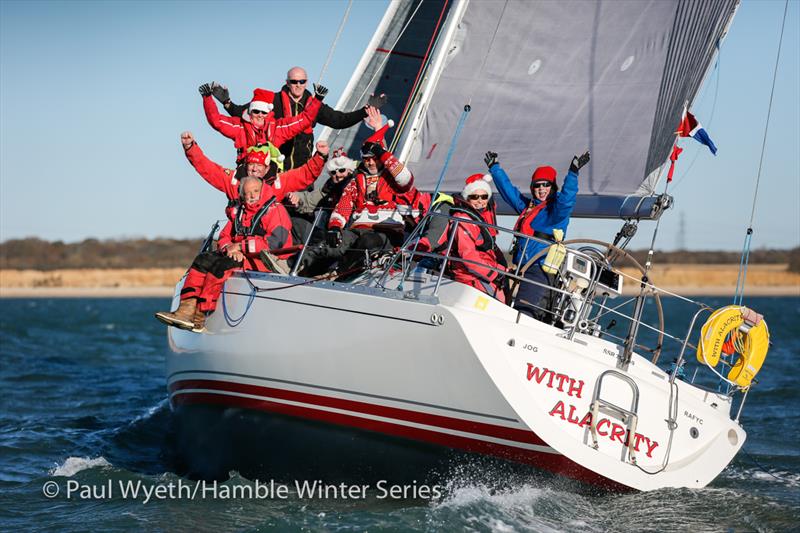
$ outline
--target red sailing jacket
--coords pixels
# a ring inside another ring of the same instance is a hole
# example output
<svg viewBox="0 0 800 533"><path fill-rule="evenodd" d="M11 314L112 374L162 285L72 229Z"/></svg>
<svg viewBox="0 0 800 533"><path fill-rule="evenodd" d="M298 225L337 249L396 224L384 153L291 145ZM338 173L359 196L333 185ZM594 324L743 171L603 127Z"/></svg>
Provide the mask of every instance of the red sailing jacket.
<svg viewBox="0 0 800 533"><path fill-rule="evenodd" d="M242 251L245 257L243 268L250 270L267 271L267 269L259 257L261 251L267 251L292 246L291 228L292 224L288 213L281 203L274 202L260 220L259 226L244 234L235 232L236 226L234 222L239 215L239 210L243 209L242 215L239 221L242 226L249 227L257 213L270 197L265 198L262 190L262 198L256 205L236 205L231 210L232 217L220 232L218 248L223 251L228 244L235 243L242 243ZM287 258L284 254L281 258Z"/></svg>
<svg viewBox="0 0 800 533"><path fill-rule="evenodd" d="M284 143L313 125L322 103L315 98L309 98L304 111L297 116L285 117L277 120L271 112L266 116L264 128L258 129L252 123L241 118L221 115L212 96L203 96L203 105L207 120L212 127L223 135L233 140L237 153L237 162L242 160L248 147L269 142L279 148Z"/></svg>
<svg viewBox="0 0 800 533"><path fill-rule="evenodd" d="M493 282L499 276L498 272L486 267L493 267L501 270L505 269L498 259L497 255L498 251L492 242L486 242L485 234L478 225L462 221L458 226L453 244L453 255L472 262L452 261L451 268L455 280L464 283L477 287L485 292L489 292L484 284L475 284L476 281ZM481 215L485 222L494 224L494 217L492 212L487 209ZM473 221L470 216L462 212L453 212L453 217L467 221ZM487 232L496 234L496 230L487 228ZM497 294L503 294L499 290Z"/></svg>
<svg viewBox="0 0 800 533"><path fill-rule="evenodd" d="M277 175L272 183L265 182L262 191L262 197L269 198L274 195L278 202L282 201L286 194L303 190L313 183L322 171L325 161L317 152L306 164L302 166ZM226 194L229 201L239 199L239 181L235 176L235 170L225 168L209 159L195 142L185 153L188 160L205 181L218 190ZM230 216L227 209L225 214Z"/></svg>
<svg viewBox="0 0 800 533"><path fill-rule="evenodd" d="M355 229L372 227L376 225L387 227L395 226L399 231L403 230L404 217L410 216L417 222L425 209L425 197L413 185L413 174L388 151L380 157L385 169L377 176L368 176L362 167L355 175L345 189L331 216L329 228L344 228L350 221L350 228Z"/></svg>

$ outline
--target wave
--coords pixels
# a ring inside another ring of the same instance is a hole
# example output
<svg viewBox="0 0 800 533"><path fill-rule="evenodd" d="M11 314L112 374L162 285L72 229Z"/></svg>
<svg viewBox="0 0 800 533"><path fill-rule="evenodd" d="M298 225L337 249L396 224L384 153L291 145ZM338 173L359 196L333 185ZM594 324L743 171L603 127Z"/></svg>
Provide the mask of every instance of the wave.
<svg viewBox="0 0 800 533"><path fill-rule="evenodd" d="M800 473L774 469L766 470L760 468L754 467L752 468L730 468L723 474L724 478L732 480L753 480L771 482L783 484L790 487L796 487L800 486Z"/></svg>
<svg viewBox="0 0 800 533"><path fill-rule="evenodd" d="M70 477L81 471L93 468L102 467L109 467L113 466L103 456L94 458L84 457L69 457L60 465L56 466L48 472L52 476Z"/></svg>

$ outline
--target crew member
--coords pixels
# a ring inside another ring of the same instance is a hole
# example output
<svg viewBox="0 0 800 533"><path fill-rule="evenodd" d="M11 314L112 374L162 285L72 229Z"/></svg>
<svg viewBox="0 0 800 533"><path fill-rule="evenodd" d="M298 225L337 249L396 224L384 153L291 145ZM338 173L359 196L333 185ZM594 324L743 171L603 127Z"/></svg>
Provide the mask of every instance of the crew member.
<svg viewBox="0 0 800 533"><path fill-rule="evenodd" d="M248 147L266 144L270 142L278 148L287 141L309 128L312 128L323 99L328 90L321 85L315 86L315 96L308 98L304 110L296 116L287 116L277 119L272 111L273 107L274 93L261 89L256 89L252 100L241 117L225 117L220 114L214 101L209 83L200 86L199 90L203 98L203 106L209 124L223 135L233 140L237 153L237 166L241 167ZM243 168L239 175L244 175Z"/></svg>
<svg viewBox="0 0 800 533"><path fill-rule="evenodd" d="M272 195L276 196L278 202L282 201L287 193L302 190L312 184L321 173L330 150L326 141L319 141L316 146L318 151L301 167L280 173L278 171L278 163L267 146L249 147L245 158L247 176L255 177L264 180ZM236 170L225 168L209 159L198 146L191 132L181 133L181 140L187 158L198 173L212 186L225 194L230 201L238 199L240 181L236 176Z"/></svg>
<svg viewBox="0 0 800 533"><path fill-rule="evenodd" d="M308 77L306 71L300 67L293 67L287 72L286 83L276 95L272 111L276 119L296 117L301 116L304 110L308 109L312 94L306 89ZM316 123L335 129L345 129L354 126L367 117L367 107L379 108L387 101L385 95L370 97L366 107L350 112L342 112L323 104L316 116ZM296 168L302 165L311 157L313 141L313 124L306 127L302 132L280 146L281 151L286 157L286 169ZM230 100L229 91L225 86L212 82L211 87L212 93L232 117L241 117L247 109L247 105L237 105Z"/></svg>
<svg viewBox="0 0 800 533"><path fill-rule="evenodd" d="M515 263L524 265L554 242L553 230L557 229L566 231L578 191L578 171L591 160L589 152L574 157L560 192L556 182L557 172L552 166L540 166L533 172L530 188L532 198L527 198L511 182L508 176L499 164L497 152L488 151L485 157L485 161L502 197L519 215L514 230L535 238L527 240L517 239L514 255ZM550 279L541 266L546 254L542 253L534 264L530 265L524 273L525 279L534 283L521 283L518 290L516 308L522 312L543 321L550 321L549 312Z"/></svg>
<svg viewBox="0 0 800 533"><path fill-rule="evenodd" d="M422 195L413 185L413 176L409 169L397 160L394 155L383 147L384 136L393 123L390 121L366 140L361 149L362 161L352 180L345 189L331 216L327 238L329 246L336 248L341 254L347 253L340 270L346 270L364 257L364 250L381 250L402 244L405 228L416 224L425 207L427 195Z"/></svg>
<svg viewBox="0 0 800 533"><path fill-rule="evenodd" d="M292 246L291 223L284 207L278 203L261 179L247 175L239 184L240 199L230 212L231 217L221 232L217 251L200 253L195 259L186 276L180 297L180 305L175 312L159 312L155 314L156 318L170 326L197 331L203 331L207 313L213 312L224 283L235 269L242 268L249 270L270 271L260 259L260 254L267 251L278 252L278 257L284 259L289 255L278 251Z"/></svg>

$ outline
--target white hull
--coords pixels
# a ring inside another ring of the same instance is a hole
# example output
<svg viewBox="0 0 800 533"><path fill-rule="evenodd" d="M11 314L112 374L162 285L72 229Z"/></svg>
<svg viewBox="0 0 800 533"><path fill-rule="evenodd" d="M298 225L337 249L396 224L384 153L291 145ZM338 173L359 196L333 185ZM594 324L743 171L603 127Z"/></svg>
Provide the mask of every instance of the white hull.
<svg viewBox="0 0 800 533"><path fill-rule="evenodd" d="M598 417L598 447L593 449L587 417L597 377L604 371L616 369L619 346L595 337L578 334L571 340L559 336L563 331L522 316L517 324L517 312L467 286L444 280L437 299L420 296L416 299L403 298L401 292L326 282L291 287L305 279L253 273L252 281L261 288L280 289L258 293L251 303L249 284L237 274L226 283L225 308L234 319L248 312L235 328L226 319L222 302L207 323L209 334L197 334L169 327L168 383L171 405L218 404L243 407L331 423L508 459L608 488L650 490L665 487L702 487L711 482L734 457L746 437L741 427L730 419L730 399L676 380L678 422L671 432L666 421L670 406L669 375L636 354L626 374L639 386L638 427L633 438L636 466L630 460L623 423L610 414ZM631 388L617 379L605 379L602 397L618 405L630 404ZM405 286L407 293L430 294L430 279Z"/></svg>

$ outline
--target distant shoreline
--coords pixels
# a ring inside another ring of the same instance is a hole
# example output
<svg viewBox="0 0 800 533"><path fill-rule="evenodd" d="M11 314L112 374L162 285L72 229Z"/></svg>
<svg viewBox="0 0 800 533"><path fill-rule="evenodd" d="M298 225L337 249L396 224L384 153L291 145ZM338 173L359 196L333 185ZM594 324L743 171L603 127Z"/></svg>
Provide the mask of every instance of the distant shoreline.
<svg viewBox="0 0 800 533"><path fill-rule="evenodd" d="M185 268L144 268L140 269L76 269L47 271L29 270L0 270L0 298L118 297L158 297L171 298L174 293L174 286L184 273ZM738 265L726 265L665 264L654 266L650 277L656 285L663 290L684 296L724 296L733 294L738 273ZM800 297L800 274L789 272L784 264L749 265L745 294L752 296L791 296ZM627 268L623 272L632 277L624 280L625 294L634 294L638 289L638 274Z"/></svg>

